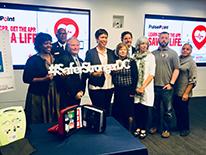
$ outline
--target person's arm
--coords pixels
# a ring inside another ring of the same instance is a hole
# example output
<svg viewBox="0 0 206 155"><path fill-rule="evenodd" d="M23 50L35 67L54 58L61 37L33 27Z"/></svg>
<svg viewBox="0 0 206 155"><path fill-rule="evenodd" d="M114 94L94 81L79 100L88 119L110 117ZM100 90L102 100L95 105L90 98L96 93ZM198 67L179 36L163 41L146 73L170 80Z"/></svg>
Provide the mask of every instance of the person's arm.
<svg viewBox="0 0 206 155"><path fill-rule="evenodd" d="M183 94L182 99L183 101L187 101L189 98L189 94L193 88L194 86L194 84L192 83L190 84L188 84L186 88L184 93Z"/></svg>
<svg viewBox="0 0 206 155"><path fill-rule="evenodd" d="M179 75L179 69L175 69L173 72L172 77L170 83L173 84L175 83Z"/></svg>
<svg viewBox="0 0 206 155"><path fill-rule="evenodd" d="M24 69L23 78L24 83L26 83L30 84L36 82L43 82L48 80L52 80L53 79L53 75L51 74L47 74L46 70L45 73L46 74L41 74L42 76L39 75L40 70L39 69L38 65L42 63L41 62L39 58L35 56L31 56L33 57L30 57L27 61Z"/></svg>
<svg viewBox="0 0 206 155"><path fill-rule="evenodd" d="M130 94L131 97L134 96L136 87L137 86L138 78L138 70L137 66L136 61L131 61L130 66L131 64L131 72L132 84L132 88Z"/></svg>
<svg viewBox="0 0 206 155"><path fill-rule="evenodd" d="M39 82L51 80L53 79L53 75L51 74L47 74L45 77L33 78L32 82Z"/></svg>
<svg viewBox="0 0 206 155"><path fill-rule="evenodd" d="M164 86L163 89L168 89L168 90L172 89L179 75L180 62L179 57L175 51L172 59L173 68L174 68L171 79L170 79L169 83Z"/></svg>
<svg viewBox="0 0 206 155"><path fill-rule="evenodd" d="M195 62L193 61L192 65L190 66L189 73L189 82L182 96L182 100L185 101L187 101L189 99L189 95L192 90L196 85L197 79L197 67Z"/></svg>
<svg viewBox="0 0 206 155"><path fill-rule="evenodd" d="M76 95L75 96L76 99L79 100L83 97L84 93L83 91L78 91Z"/></svg>
<svg viewBox="0 0 206 155"><path fill-rule="evenodd" d="M173 74L172 72L172 77L169 83L164 86L163 89L172 89L172 88L174 85L179 75L179 69L174 69Z"/></svg>
<svg viewBox="0 0 206 155"><path fill-rule="evenodd" d="M142 86L138 88L137 87L137 92L140 93L144 93L145 89L150 83L153 79L155 77L152 75L148 75L145 81L144 81Z"/></svg>
<svg viewBox="0 0 206 155"><path fill-rule="evenodd" d="M149 73L147 77L144 81L141 87L137 88L136 92L137 91L139 93L144 93L145 89L151 82L154 78L156 66L155 59L154 55L147 55L150 56L149 59L149 65L148 63L149 70L148 68Z"/></svg>

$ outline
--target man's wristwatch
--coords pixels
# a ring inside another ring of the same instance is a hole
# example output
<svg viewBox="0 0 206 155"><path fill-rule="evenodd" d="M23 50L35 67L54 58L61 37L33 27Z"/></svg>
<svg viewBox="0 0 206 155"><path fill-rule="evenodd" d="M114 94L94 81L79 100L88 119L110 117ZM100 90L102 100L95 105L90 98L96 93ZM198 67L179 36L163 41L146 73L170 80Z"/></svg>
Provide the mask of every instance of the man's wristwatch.
<svg viewBox="0 0 206 155"><path fill-rule="evenodd" d="M175 85L170 82L169 85L170 84L172 88L173 86Z"/></svg>

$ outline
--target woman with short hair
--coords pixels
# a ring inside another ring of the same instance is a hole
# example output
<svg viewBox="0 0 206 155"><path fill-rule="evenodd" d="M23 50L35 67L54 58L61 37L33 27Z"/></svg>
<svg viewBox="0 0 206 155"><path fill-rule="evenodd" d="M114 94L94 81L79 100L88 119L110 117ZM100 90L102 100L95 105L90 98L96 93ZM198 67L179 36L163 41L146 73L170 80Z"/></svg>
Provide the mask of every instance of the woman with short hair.
<svg viewBox="0 0 206 155"><path fill-rule="evenodd" d="M136 89L136 94L134 98L134 104L135 102L134 110L136 125L136 129L134 133L135 136L137 136L142 139L146 137L147 136L146 132L146 128L148 117L148 107L152 107L154 102L154 84L153 79L154 81L156 63L155 62L155 58L153 54L149 51L148 50L149 46L149 42L147 38L145 37L141 37L137 40L137 44L136 46L138 50L136 54L135 53L134 58L136 61L138 69L138 83Z"/></svg>
<svg viewBox="0 0 206 155"><path fill-rule="evenodd" d="M103 71L95 71L88 75L88 83L89 95L92 102L92 104L105 110L108 116L109 114L110 116L111 106L111 100L113 92L113 88L114 86L112 82L112 78L111 74L109 74ZM97 42L97 46L87 51L86 55L85 62L89 62L92 65L104 65L111 64L115 63L115 56L114 52L106 47L108 40L108 32L104 29L98 29L95 33L95 37Z"/></svg>
<svg viewBox="0 0 206 155"><path fill-rule="evenodd" d="M114 95L113 112L113 116L125 127L130 131L134 130L133 129L134 117L134 99L135 91L138 79L138 71L136 63L134 59L128 57L128 54L129 50L127 45L123 43L119 43L116 48L116 54L118 58L118 60L125 61L129 64L130 68L125 68L114 71L112 71L112 78L114 85Z"/></svg>
<svg viewBox="0 0 206 155"><path fill-rule="evenodd" d="M42 33L37 33L36 39L35 37L34 47L37 52L38 53L28 58L24 69L23 78L24 83L30 84L29 85L28 90L26 98L25 109L26 116L28 125L34 123L45 123L57 121L58 116L59 112L59 96L56 91L56 87L54 82L53 80L53 76L52 74L48 74L49 67L53 62L54 60L50 52L51 52L52 44L52 38L49 34L40 32Z"/></svg>
<svg viewBox="0 0 206 155"><path fill-rule="evenodd" d="M197 78L197 68L196 64L191 55L192 51L192 46L188 43L186 43L182 46L181 55L179 56L180 60L180 72L177 80L175 84L174 91L174 108L176 116L177 126L178 131L180 132L180 136L185 136L189 135L190 131L189 116L189 101L192 95L192 89L196 86Z"/></svg>

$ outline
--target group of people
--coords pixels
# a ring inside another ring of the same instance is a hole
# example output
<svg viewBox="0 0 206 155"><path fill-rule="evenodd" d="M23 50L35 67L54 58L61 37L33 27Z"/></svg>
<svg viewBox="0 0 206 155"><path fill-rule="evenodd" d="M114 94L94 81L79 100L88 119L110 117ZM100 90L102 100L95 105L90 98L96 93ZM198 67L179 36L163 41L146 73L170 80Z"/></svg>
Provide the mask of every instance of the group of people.
<svg viewBox="0 0 206 155"><path fill-rule="evenodd" d="M159 34L159 45L158 49L152 52L149 51L149 40L145 37L140 37L137 41L136 47L131 46L133 37L131 32L126 31L121 34L121 41L114 50L107 48L108 36L108 32L104 29L98 29L95 33L95 38L97 42L97 46L88 50L84 61L78 55L80 48L80 43L78 39L74 37L67 39L67 33L65 29L59 28L56 34L58 41L52 44L52 39L50 35L45 33L38 33L35 39L34 46L37 53L29 58L26 63L23 75L23 81L29 84L25 107L26 116L28 125L32 123L44 123L57 121L60 110L72 105L79 104L85 92L86 85L87 85L90 99L94 106L104 109L107 115L112 115L124 126L136 136L143 139L147 136L148 116L149 109L152 109L151 122L149 132L152 134L159 131L162 137L167 138L170 136L171 128L171 122L173 119L173 106L175 111L177 123L177 127L181 136L185 136L189 134L189 111L188 106L192 91L196 84L197 70L196 65L191 56L192 46L188 43L184 44L180 56L173 50L168 47L169 41L169 33L163 32ZM71 62L76 66L81 66L83 62L89 62L92 65L101 65L114 64L118 60L127 60L131 68L125 68L114 70L109 73L102 71L95 71L91 73L83 73L67 75L63 73L54 77L52 74L48 74L48 69L51 64L62 64L66 67L69 67ZM114 98L113 103L110 102L114 93Z"/></svg>

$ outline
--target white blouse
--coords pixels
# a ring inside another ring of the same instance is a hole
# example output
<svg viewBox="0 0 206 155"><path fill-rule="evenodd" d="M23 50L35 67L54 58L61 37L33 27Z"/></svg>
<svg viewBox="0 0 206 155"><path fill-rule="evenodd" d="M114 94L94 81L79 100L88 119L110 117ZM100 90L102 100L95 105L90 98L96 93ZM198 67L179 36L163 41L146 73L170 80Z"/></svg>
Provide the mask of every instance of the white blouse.
<svg viewBox="0 0 206 155"><path fill-rule="evenodd" d="M114 87L113 83L112 82L112 78L111 74L104 73L105 75L105 81L103 87L95 86L94 86L90 84L89 85L89 89L95 90L102 89L110 89ZM98 51L98 55L102 65L107 65L108 59L107 55L107 51L103 54L99 52Z"/></svg>

